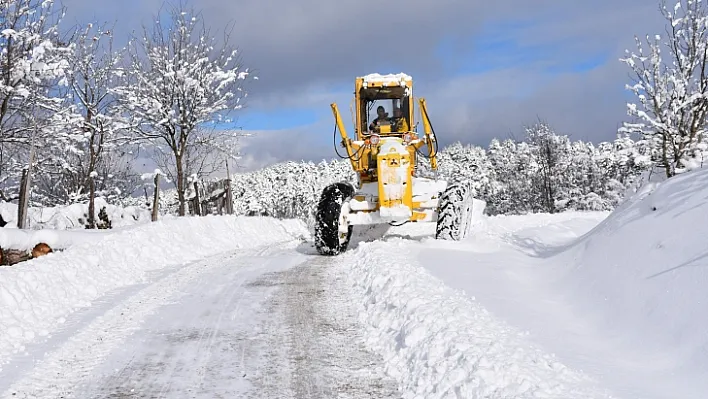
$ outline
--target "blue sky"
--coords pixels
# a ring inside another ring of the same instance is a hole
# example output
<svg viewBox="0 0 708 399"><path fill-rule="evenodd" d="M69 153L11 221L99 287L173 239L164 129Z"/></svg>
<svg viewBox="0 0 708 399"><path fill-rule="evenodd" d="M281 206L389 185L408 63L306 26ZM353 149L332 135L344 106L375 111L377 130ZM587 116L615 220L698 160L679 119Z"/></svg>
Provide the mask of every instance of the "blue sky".
<svg viewBox="0 0 708 399"><path fill-rule="evenodd" d="M217 30L229 22L235 22L232 40L242 51L244 62L260 77L250 85L247 108L238 115L237 125L254 135L244 141L244 170L286 160L317 160L333 158L331 102L337 102L349 126L349 109L355 77L372 73L407 73L414 78L416 96L426 96L439 139L445 144L459 141L486 146L492 137L521 136L524 125L543 117L561 133L596 142L613 139L622 120L626 120L626 102L633 99L624 88L630 71L618 60L626 48L634 49L634 36L664 31L655 0L596 0L592 2L554 0L486 2L474 0L393 0L383 3L371 0L341 0L337 2L269 0L194 0L186 2L202 10L208 23ZM116 20L121 34L137 28L159 10L162 0L64 0L69 21Z"/></svg>

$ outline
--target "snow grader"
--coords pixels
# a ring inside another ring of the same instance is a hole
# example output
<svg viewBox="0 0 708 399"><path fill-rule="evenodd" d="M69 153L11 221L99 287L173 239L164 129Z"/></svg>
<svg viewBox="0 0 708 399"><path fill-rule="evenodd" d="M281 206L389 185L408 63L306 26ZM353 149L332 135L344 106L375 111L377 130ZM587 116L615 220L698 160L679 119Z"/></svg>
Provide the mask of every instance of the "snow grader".
<svg viewBox="0 0 708 399"><path fill-rule="evenodd" d="M413 89L413 80L409 75L401 73L388 75L372 74L356 78L352 114L355 136L354 140L348 136L337 104L332 102L331 107L335 122L335 138L338 129L346 155L337 155L350 161L357 177L356 182L336 182L323 189L316 209L315 246L321 255L337 255L347 250L355 226L371 225L396 226L409 222L422 223L437 223L435 237L444 240L461 240L467 236L475 219L482 216L486 203L473 197L474 193L470 182L458 181L450 184L446 181L418 175L418 156L429 160L431 169L437 171L438 140L429 118L425 98L418 98L422 134L418 133L419 121L415 120ZM370 114L376 105L376 118ZM387 108L392 111L392 117L387 112Z"/></svg>

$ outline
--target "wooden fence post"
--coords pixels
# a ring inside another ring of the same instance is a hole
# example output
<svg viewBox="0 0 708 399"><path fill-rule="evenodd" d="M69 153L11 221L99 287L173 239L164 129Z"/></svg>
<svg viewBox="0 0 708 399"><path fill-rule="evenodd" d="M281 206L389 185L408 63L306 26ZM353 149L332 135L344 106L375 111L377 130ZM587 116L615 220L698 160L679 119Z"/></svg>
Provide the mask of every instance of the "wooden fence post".
<svg viewBox="0 0 708 399"><path fill-rule="evenodd" d="M227 178L224 182L224 186L225 194L224 199L226 211L227 214L231 215L234 213L231 186L231 180Z"/></svg>
<svg viewBox="0 0 708 399"><path fill-rule="evenodd" d="M28 169L23 169L21 179L19 196L18 207L17 225L18 229L22 229L26 228L27 213L28 205L28 194L27 186L29 182L28 175Z"/></svg>
<svg viewBox="0 0 708 399"><path fill-rule="evenodd" d="M158 216L159 196L159 174L155 174L154 181L154 195L153 200L152 215L152 219L150 219L154 222L158 220Z"/></svg>
<svg viewBox="0 0 708 399"><path fill-rule="evenodd" d="M201 202L200 199L198 182L195 180L193 184L195 193L194 204L194 211L196 216L202 216Z"/></svg>

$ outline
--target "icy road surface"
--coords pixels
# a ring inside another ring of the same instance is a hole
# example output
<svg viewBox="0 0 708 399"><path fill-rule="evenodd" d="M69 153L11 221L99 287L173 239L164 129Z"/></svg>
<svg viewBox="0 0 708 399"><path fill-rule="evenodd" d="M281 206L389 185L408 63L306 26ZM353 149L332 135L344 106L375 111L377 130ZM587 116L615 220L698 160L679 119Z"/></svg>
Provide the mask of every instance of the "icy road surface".
<svg viewBox="0 0 708 399"><path fill-rule="evenodd" d="M52 349L32 368L30 358L12 363L0 374L0 387L8 398L334 398L378 398L395 397L397 384L373 370L382 360L365 350L353 305L347 297L347 287L339 285L332 266L333 259L315 256L308 245L294 241L277 246L271 245L217 256L165 271L147 284L113 293L88 310L75 314L44 348Z"/></svg>

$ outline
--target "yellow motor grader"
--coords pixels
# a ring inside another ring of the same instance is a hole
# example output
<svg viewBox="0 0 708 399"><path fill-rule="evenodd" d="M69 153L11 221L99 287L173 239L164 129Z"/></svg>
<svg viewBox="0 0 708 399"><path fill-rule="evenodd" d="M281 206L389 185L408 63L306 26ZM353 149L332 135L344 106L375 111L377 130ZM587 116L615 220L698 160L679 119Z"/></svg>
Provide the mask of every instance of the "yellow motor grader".
<svg viewBox="0 0 708 399"><path fill-rule="evenodd" d="M433 170L437 169L437 138L429 118L425 98L419 98L418 102L423 133L418 133L418 123L415 119L413 89L413 81L410 76L402 73L388 75L372 74L356 78L352 116L356 138L352 139L347 134L342 117L336 103L330 104L335 120L335 132L339 131L346 154L341 157L349 159L357 177L355 184L344 182L333 183L323 189L316 211L315 246L321 255L337 255L347 250L354 226L367 225L399 225L409 222L436 222L436 239L460 240L466 237L474 219L482 215L487 203L475 198L470 182L457 182L450 184L446 181L417 176L417 155L428 159ZM371 115L376 105L376 116Z"/></svg>

